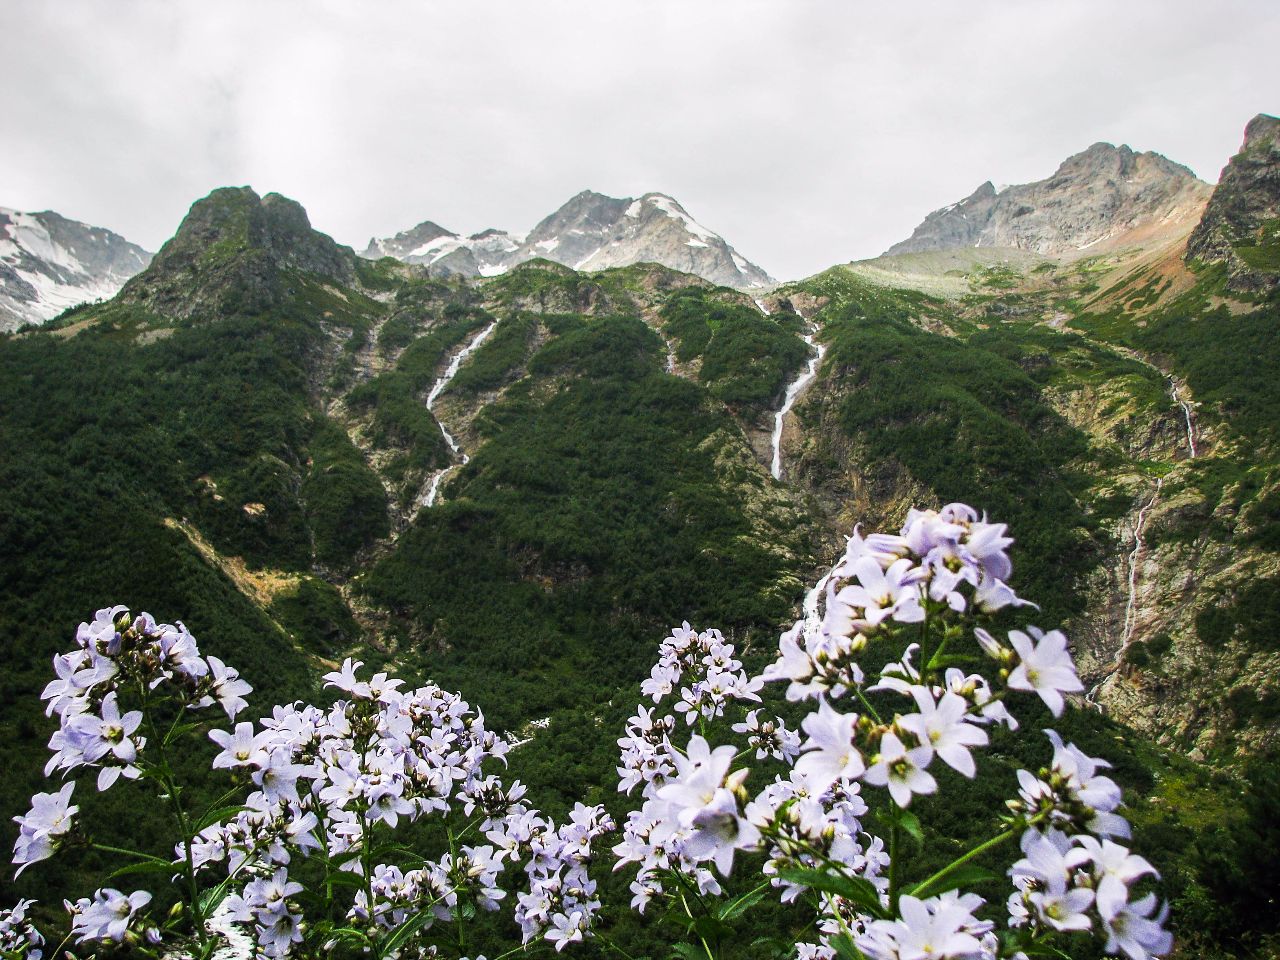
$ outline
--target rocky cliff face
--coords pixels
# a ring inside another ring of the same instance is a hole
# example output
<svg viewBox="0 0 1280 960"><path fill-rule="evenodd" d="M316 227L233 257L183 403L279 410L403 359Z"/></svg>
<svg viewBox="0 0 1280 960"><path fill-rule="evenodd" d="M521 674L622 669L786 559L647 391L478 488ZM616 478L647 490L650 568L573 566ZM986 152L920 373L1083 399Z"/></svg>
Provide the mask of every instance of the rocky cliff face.
<svg viewBox="0 0 1280 960"><path fill-rule="evenodd" d="M354 283L356 258L352 250L313 230L304 209L294 201L274 193L261 197L248 187L218 189L194 204L173 238L163 246L147 269L127 283L121 292L123 302L140 303L163 315L185 317L208 312L258 312L279 302L288 293L281 284L287 272L307 274L344 285Z"/></svg>
<svg viewBox="0 0 1280 960"><path fill-rule="evenodd" d="M1017 248L1055 256L1109 250L1149 235L1175 232L1194 223L1212 189L1186 168L1154 152L1136 153L1128 147L1099 143L1063 162L1053 176L1045 180L996 190L988 181L967 198L929 214L908 239L887 250L888 255L974 246Z"/></svg>
<svg viewBox="0 0 1280 960"><path fill-rule="evenodd" d="M390 255L407 263L425 264L433 275L492 276L535 258L549 259L577 270L598 270L650 261L724 285L741 289L761 287L774 282L764 271L741 256L723 238L693 219L673 197L653 192L638 198L615 198L584 190L543 220L524 236L491 229L465 238L428 221L386 240L372 239L362 256L373 258Z"/></svg>
<svg viewBox="0 0 1280 960"><path fill-rule="evenodd" d="M75 304L113 296L127 280L148 265L152 255L109 230L74 221L53 212L24 213L0 207L0 331L12 330L26 323L43 323Z"/></svg>
<svg viewBox="0 0 1280 960"><path fill-rule="evenodd" d="M1188 241L1187 260L1225 264L1228 272L1228 287L1239 292L1262 292L1280 287L1280 118L1260 113L1246 127L1244 145L1224 169L1202 218Z"/></svg>

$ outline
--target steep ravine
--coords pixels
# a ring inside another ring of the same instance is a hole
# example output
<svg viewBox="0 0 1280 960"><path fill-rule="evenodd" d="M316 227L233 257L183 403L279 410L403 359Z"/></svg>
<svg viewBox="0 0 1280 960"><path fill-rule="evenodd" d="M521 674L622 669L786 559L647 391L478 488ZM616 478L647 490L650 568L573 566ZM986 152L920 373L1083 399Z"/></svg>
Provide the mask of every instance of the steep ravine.
<svg viewBox="0 0 1280 960"><path fill-rule="evenodd" d="M468 358L482 345L500 322L496 319L477 334L460 350L452 356L444 372L435 382L425 401L426 409L434 413L435 402L449 385ZM457 462L435 472L425 484L422 492L415 501L418 509L430 508L436 501L441 483L449 473L469 462L469 457L442 421L436 418L442 434L452 453L460 458Z"/></svg>

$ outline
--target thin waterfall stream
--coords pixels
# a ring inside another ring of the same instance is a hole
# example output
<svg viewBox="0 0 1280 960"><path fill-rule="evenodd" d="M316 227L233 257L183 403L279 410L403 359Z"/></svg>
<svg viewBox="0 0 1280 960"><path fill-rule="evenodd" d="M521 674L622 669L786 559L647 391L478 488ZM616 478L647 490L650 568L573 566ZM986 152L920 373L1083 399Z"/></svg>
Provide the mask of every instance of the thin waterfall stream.
<svg viewBox="0 0 1280 960"><path fill-rule="evenodd" d="M464 362L475 350L479 348L497 326L498 321L494 320L457 353L452 357L444 373L437 379L427 397L426 406L428 411L434 412L434 404L456 375ZM424 495L419 499L419 507L429 508L434 505L442 482L446 475L469 462L469 456L461 450L460 446L441 420L437 417L437 422L451 452L460 456L460 461L437 471L433 476Z"/></svg>
<svg viewBox="0 0 1280 960"><path fill-rule="evenodd" d="M786 417L793 407L800 394L816 376L818 368L826 352L826 346L815 341L817 329L816 325L811 325L810 330L801 337L813 352L803 373L786 388L783 405L775 414L771 443L772 454L771 467L771 474L775 480L781 480L782 468L781 444Z"/></svg>

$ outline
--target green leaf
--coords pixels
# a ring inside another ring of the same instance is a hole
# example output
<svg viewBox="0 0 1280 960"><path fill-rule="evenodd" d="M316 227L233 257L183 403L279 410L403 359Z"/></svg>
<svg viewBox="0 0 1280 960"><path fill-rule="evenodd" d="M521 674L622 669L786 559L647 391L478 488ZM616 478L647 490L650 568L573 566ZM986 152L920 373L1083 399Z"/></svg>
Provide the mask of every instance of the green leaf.
<svg viewBox="0 0 1280 960"><path fill-rule="evenodd" d="M392 932L379 946L377 955L381 958L395 953L413 936L435 916L430 910L423 910L409 918Z"/></svg>
<svg viewBox="0 0 1280 960"><path fill-rule="evenodd" d="M778 876L785 881L804 885L819 891L835 894L860 905L869 913L881 918L889 916L880 901L879 893L869 881L856 877L848 877L819 870L804 868L783 868L778 871Z"/></svg>
<svg viewBox="0 0 1280 960"><path fill-rule="evenodd" d="M998 875L987 869L969 863L961 866L934 881L923 881L907 892L912 896L923 899L962 887L968 887L991 880L998 879Z"/></svg>
<svg viewBox="0 0 1280 960"><path fill-rule="evenodd" d="M218 907L228 894L228 886L226 882L204 892L199 899L201 915L207 918Z"/></svg>
<svg viewBox="0 0 1280 960"><path fill-rule="evenodd" d="M897 818L900 827L919 843L924 843L924 834L919 818L909 810L901 809Z"/></svg>
<svg viewBox="0 0 1280 960"><path fill-rule="evenodd" d="M909 810L898 806L896 803L890 803L887 808L880 810L875 814L877 821L883 825L887 830L897 826L918 842L923 844L923 830L919 818Z"/></svg>
<svg viewBox="0 0 1280 960"><path fill-rule="evenodd" d="M333 928L326 933L330 938L345 941L353 941L368 944L370 939L365 932L353 927L345 926Z"/></svg>
<svg viewBox="0 0 1280 960"><path fill-rule="evenodd" d="M730 928L718 918L713 916L701 916L694 919L692 929L702 938L706 940L719 941L731 932Z"/></svg>
<svg viewBox="0 0 1280 960"><path fill-rule="evenodd" d="M698 948L690 944L684 943L681 943L672 945L672 953L686 960L706 960L706 954Z"/></svg>
<svg viewBox="0 0 1280 960"><path fill-rule="evenodd" d="M179 872L179 867L171 863L152 861L146 861L127 865L112 872L107 878L109 880L128 875L155 873L164 873L175 875Z"/></svg>
<svg viewBox="0 0 1280 960"><path fill-rule="evenodd" d="M933 656L925 669L942 669L947 667L973 665L981 662L981 658L970 654L946 654L942 656Z"/></svg>
<svg viewBox="0 0 1280 960"><path fill-rule="evenodd" d="M726 922L734 919L739 916L752 906L761 900L765 894L766 890L755 890L722 907L717 915L719 919Z"/></svg>
<svg viewBox="0 0 1280 960"><path fill-rule="evenodd" d="M243 805L221 807L213 810L207 811L195 825L196 833L213 824L222 822L249 808Z"/></svg>
<svg viewBox="0 0 1280 960"><path fill-rule="evenodd" d="M835 949L837 957L841 960L866 960L865 956L857 947L847 934L841 933L829 939L829 944Z"/></svg>

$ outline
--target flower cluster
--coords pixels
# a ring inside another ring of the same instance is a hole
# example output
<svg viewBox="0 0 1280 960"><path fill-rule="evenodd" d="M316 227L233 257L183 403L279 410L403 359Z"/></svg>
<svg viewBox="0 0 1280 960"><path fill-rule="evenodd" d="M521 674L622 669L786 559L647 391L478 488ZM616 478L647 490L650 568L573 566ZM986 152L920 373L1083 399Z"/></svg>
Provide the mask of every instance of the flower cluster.
<svg viewBox="0 0 1280 960"><path fill-rule="evenodd" d="M193 636L182 624L158 624L145 612L134 618L124 606L98 610L93 621L79 624L73 650L53 657L55 677L43 690L47 716L58 715L59 727L48 743L53 754L45 768L46 777L57 771L71 774L81 768L98 769L97 790L107 790L122 776L134 780L147 771L143 751L148 741L138 733L143 717L143 709L123 710L121 698L137 698L142 709L164 705L179 713L220 704L231 718L247 704L243 698L252 688L215 656L203 657ZM52 855L62 838L70 832L77 807L69 804L74 782L68 782L57 794L41 793L34 796L31 812L16 819L21 828L13 860L21 870Z"/></svg>
<svg viewBox="0 0 1280 960"><path fill-rule="evenodd" d="M88 941L104 941L123 942L131 930L135 930L140 920L139 913L153 898L147 891L136 891L127 895L114 888L104 888L96 891L91 898L82 898L74 904L67 904L72 917L71 931L79 944ZM159 941L159 933L152 928L146 932L147 939L154 943Z"/></svg>
<svg viewBox="0 0 1280 960"><path fill-rule="evenodd" d="M730 778L728 772L737 750L730 746L713 749L701 735L694 735L684 751L676 750L671 739L679 725L675 715L657 716L657 706L678 689L679 697L673 708L691 725L721 718L732 702L759 702L763 679L748 677L732 646L718 630L695 631L686 621L661 643L658 661L640 691L653 700L654 708L639 707L618 742L621 752L619 791L629 792L640 786L645 804L628 815L621 842L614 847L619 869L630 862L641 865L632 887L634 908L642 911L651 898L665 891L663 875L674 871L686 876L701 892L719 892L719 884L705 864L710 860L723 875L730 870L735 850L755 847L760 834L745 816L742 777ZM796 753L799 737L777 718L760 718L761 710L753 710L738 726L761 756L791 757Z"/></svg>
<svg viewBox="0 0 1280 960"><path fill-rule="evenodd" d="M42 960L45 943L44 938L27 917L26 912L34 901L24 899L18 901L11 909L0 909L0 956L9 957L22 957L28 960Z"/></svg>
<svg viewBox="0 0 1280 960"><path fill-rule="evenodd" d="M810 902L815 909L812 942L797 944L798 960L828 960L858 952L871 960L1016 960L1048 951L1057 935L1091 931L1109 952L1140 960L1169 951L1164 909L1141 886L1158 877L1152 865L1116 841L1128 836L1119 787L1102 772L1108 765L1047 730L1053 757L1037 774L1021 769L995 835L927 877L912 876L907 835L926 837L911 807L916 797L938 793L942 767L971 780L996 732L1019 729L1009 705L1031 693L1057 717L1081 686L1064 634L1028 626L996 639L988 616L1000 610L1033 606L1013 592L1006 529L961 503L935 511L912 510L898 534L852 534L843 555L805 601L806 617L781 635L776 659L757 677L749 674L721 632L682 625L663 640L639 705L620 740L619 792L640 795L612 847L618 869L635 865L631 906L642 913L655 898L679 904L700 936L719 931L769 889L784 902ZM188 882L186 913L203 934L201 883L215 882L222 917L253 930L256 957L307 955L346 947L370 955L436 957L440 948L426 938L456 932L474 911L511 910L524 946L546 942L558 951L591 935L602 906L591 871L600 839L619 830L602 806L577 805L559 825L530 806L521 782L506 783L486 768L512 750L461 697L431 685L405 690L402 682L350 659L324 677L336 703L276 706L270 717L210 731L214 768L226 771L246 793L234 806L203 816L174 850ZM113 607L80 628L75 651L58 658L45 698L60 721L49 771L97 768L99 790L123 776L156 779L172 802L180 792L140 731L165 747L188 711L219 704L234 722L249 686L215 657L202 658L188 632ZM155 940L142 915L151 895L104 889L68 907L79 940ZM21 868L51 855L71 830L73 781L57 792L37 794L20 827L14 858ZM1021 854L1006 870L1012 889L1003 908L959 887L968 861L1020 838ZM449 849L433 859L395 844L393 832L429 817L438 818ZM25 919L25 901L0 918L0 948L38 957L43 942ZM766 879L755 891L712 913L723 879L754 854ZM770 682L782 683L800 727L792 730L761 703ZM869 672L861 661L890 644L893 660ZM175 718L168 734L157 733L158 706ZM770 777L753 796L746 783L761 762L756 784Z"/></svg>
<svg viewBox="0 0 1280 960"><path fill-rule="evenodd" d="M515 860L524 861L529 890L518 895L515 915L525 944L542 935L560 951L569 943L583 940L602 905L596 896L596 883L589 875L588 866L593 861L593 842L602 835L614 831L615 825L602 806L587 807L579 802L571 813L569 822L560 826L530 810L514 811L489 829L486 837Z"/></svg>
<svg viewBox="0 0 1280 960"><path fill-rule="evenodd" d="M235 818L204 828L192 844L191 855L198 868L225 861L230 874L251 879L229 899L233 919L253 925L262 954L281 957L303 938L303 914L291 898L304 888L288 876L294 862L316 856L363 881L348 912L348 919L365 925L370 935L390 929L410 914L425 910L448 920L461 891L472 890L480 907L494 910L503 893L494 884L502 859L492 857L492 848L463 848L462 854L409 871L374 860L374 832L463 806L497 817L519 801L520 788L508 793L481 769L486 760L504 757L508 744L484 726L483 717L458 696L431 685L402 692L402 682L380 672L365 680L358 676L362 663L349 659L323 679L344 697L327 709L298 704L277 707L259 731L244 721L232 731L212 730L210 737L220 749L212 765L244 772L255 787Z"/></svg>
<svg viewBox="0 0 1280 960"><path fill-rule="evenodd" d="M1116 843L1088 835L1070 836L1052 828L1044 833L1028 829L1021 838L1023 857L1009 869L1016 889L1009 899L1010 926L1040 931L1086 931L1098 926L1107 938L1106 950L1110 953L1123 952L1135 960L1169 951L1173 941L1162 925L1167 910L1159 910L1153 893L1131 902L1130 887L1144 876L1158 876L1148 861Z"/></svg>
<svg viewBox="0 0 1280 960"><path fill-rule="evenodd" d="M949 869L909 890L894 883L887 841L864 828L865 789L885 789L895 836L914 797L938 792L937 763L971 779L977 774L976 752L989 744L993 726L1019 726L1008 705L1014 693L1036 694L1055 716L1063 712L1066 696L1082 690L1065 638L1060 631L1010 630L1006 644L974 621L1003 609L1032 606L1007 585L1012 572L1006 529L960 503L935 511L912 510L898 534L852 535L842 557L806 600L806 617L780 636L778 656L758 680L784 682L787 700L815 706L801 721L803 741L757 707L731 729L749 739L747 749L710 745L700 734L677 746L675 719L641 707L622 738L621 790L643 786L644 805L630 814L617 852L620 864L637 863L634 907L664 893L663 877L674 871L704 894L719 892L707 860L725 875L741 851L763 851L765 871L786 901L820 889L817 942L799 946L800 957L827 960L836 954L830 938L849 935L866 956L881 960L933 957L998 957L1005 950L982 898L941 884ZM1129 885L1155 871L1111 838L1127 836L1118 786L1097 771L1107 766L1049 732L1054 760L1039 775L1018 771L1019 795L1007 803L1006 829L991 845L1022 835L1025 858L1010 870L1016 889L1009 901L1009 927L1030 942L1048 932L1093 929L1107 938L1106 950L1139 960L1170 947L1152 896L1131 902ZM641 689L657 704L703 661L698 636L685 624L661 645L659 665ZM744 678L723 686L739 693L709 700L696 681L682 688L681 713L711 703L702 719L718 718L732 699L758 700L758 682ZM750 751L792 766L751 799L743 787L749 771L737 762ZM902 637L900 656L870 677L861 662L868 649ZM996 662L995 679L959 668L981 663L984 656Z"/></svg>
<svg viewBox="0 0 1280 960"><path fill-rule="evenodd" d="M759 701L758 692L763 684L759 678L749 678L734 654L734 646L725 640L720 631L713 629L700 633L685 622L661 643L657 662L641 687L642 695L651 697L655 705L679 688L679 698L674 707L677 713L683 714L688 725L693 725L698 718L709 720L723 715L726 705L735 700Z"/></svg>

